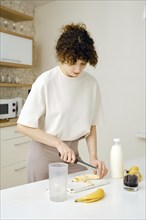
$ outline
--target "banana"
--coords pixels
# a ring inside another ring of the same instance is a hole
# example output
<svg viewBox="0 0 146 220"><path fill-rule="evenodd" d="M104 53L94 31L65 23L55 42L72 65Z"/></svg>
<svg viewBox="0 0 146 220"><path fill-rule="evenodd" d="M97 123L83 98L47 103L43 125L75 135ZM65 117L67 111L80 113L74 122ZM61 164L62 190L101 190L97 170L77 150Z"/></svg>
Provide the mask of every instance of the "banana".
<svg viewBox="0 0 146 220"><path fill-rule="evenodd" d="M138 181L140 182L142 179L142 175L139 170L139 167L135 166L133 166L133 168L132 166L128 172L128 174L132 175L136 175L134 174L138 175Z"/></svg>
<svg viewBox="0 0 146 220"><path fill-rule="evenodd" d="M142 175L139 171L138 173L138 177L139 183L142 179Z"/></svg>
<svg viewBox="0 0 146 220"><path fill-rule="evenodd" d="M92 193L89 194L80 198L76 199L75 198L75 202L81 202L88 203L95 202L103 198L105 194L103 189L102 188L98 188L97 190Z"/></svg>
<svg viewBox="0 0 146 220"><path fill-rule="evenodd" d="M96 174L87 174L83 175L74 177L73 182L87 182L89 180L94 180L99 179L99 176Z"/></svg>
<svg viewBox="0 0 146 220"><path fill-rule="evenodd" d="M128 173L131 175L135 174L139 172L139 168L137 166L133 166L129 171Z"/></svg>

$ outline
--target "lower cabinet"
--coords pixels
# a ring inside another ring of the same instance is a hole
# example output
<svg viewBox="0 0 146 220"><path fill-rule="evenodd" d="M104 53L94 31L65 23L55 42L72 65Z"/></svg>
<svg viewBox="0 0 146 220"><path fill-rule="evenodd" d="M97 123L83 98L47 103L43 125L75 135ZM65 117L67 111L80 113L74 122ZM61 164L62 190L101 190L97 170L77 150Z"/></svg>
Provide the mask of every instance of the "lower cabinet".
<svg viewBox="0 0 146 220"><path fill-rule="evenodd" d="M27 183L27 179L26 166L26 162L20 162L20 163L5 167L4 166L1 170L1 187L2 189L11 187Z"/></svg>
<svg viewBox="0 0 146 220"><path fill-rule="evenodd" d="M1 172L1 189L3 189L16 186L27 183L27 176L26 163L26 159L29 148L29 144L31 140L27 137L26 137L22 134L21 134L16 130L16 126L12 126L10 127L1 128L0 130L1 136L1 162L0 166Z"/></svg>

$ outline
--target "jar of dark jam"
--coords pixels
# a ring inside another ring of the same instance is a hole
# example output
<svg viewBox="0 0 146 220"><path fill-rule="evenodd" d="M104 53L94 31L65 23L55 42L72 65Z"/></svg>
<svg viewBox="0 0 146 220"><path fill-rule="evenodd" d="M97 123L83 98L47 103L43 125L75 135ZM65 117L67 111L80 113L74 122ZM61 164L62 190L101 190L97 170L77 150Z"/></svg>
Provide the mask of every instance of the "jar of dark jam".
<svg viewBox="0 0 146 220"><path fill-rule="evenodd" d="M124 176L123 180L124 188L125 190L132 191L137 191L138 189L138 175L136 174L131 174L133 175L126 173Z"/></svg>

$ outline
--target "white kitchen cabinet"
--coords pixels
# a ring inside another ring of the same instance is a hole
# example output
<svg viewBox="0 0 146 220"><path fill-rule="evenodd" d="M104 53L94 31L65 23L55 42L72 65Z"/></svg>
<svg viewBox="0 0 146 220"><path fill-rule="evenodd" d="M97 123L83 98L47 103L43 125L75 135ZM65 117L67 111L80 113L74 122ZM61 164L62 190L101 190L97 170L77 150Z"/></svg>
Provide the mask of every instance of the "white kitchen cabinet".
<svg viewBox="0 0 146 220"><path fill-rule="evenodd" d="M5 167L4 166L1 170L1 189L3 189L16 186L21 185L27 183L26 172L26 163L25 161L23 162L17 163L13 165Z"/></svg>
<svg viewBox="0 0 146 220"><path fill-rule="evenodd" d="M1 171L1 189L7 188L27 183L26 159L29 147L30 139L22 134L21 134L16 130L16 126L10 126L12 127L8 127L0 128L1 142L1 163L0 167Z"/></svg>
<svg viewBox="0 0 146 220"><path fill-rule="evenodd" d="M33 64L33 38L15 33L13 33L6 31L1 31L0 34L0 49L0 63L2 66L21 67L31 67Z"/></svg>

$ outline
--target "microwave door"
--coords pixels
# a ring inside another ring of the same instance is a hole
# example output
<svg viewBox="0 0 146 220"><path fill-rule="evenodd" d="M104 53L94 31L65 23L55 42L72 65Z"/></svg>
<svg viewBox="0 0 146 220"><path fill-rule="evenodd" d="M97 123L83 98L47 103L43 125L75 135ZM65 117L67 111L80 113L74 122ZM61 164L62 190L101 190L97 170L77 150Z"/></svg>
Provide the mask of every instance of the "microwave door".
<svg viewBox="0 0 146 220"><path fill-rule="evenodd" d="M8 115L8 104L0 104L0 114L1 118L5 118L6 115Z"/></svg>

